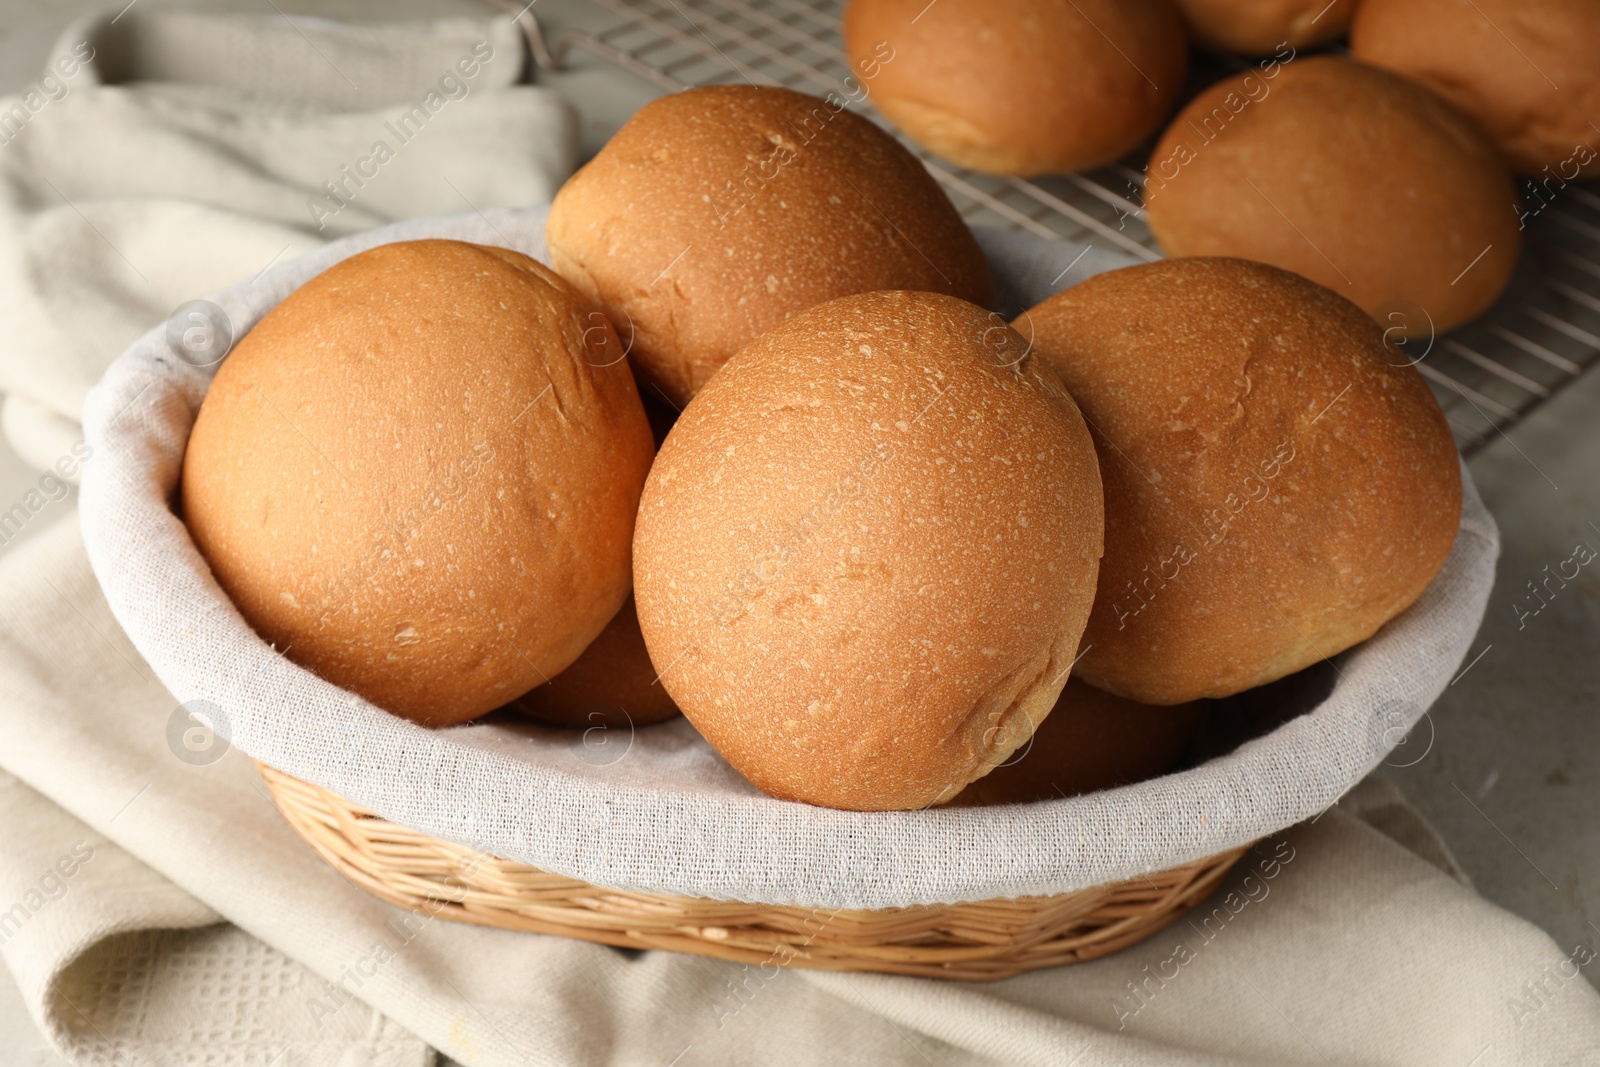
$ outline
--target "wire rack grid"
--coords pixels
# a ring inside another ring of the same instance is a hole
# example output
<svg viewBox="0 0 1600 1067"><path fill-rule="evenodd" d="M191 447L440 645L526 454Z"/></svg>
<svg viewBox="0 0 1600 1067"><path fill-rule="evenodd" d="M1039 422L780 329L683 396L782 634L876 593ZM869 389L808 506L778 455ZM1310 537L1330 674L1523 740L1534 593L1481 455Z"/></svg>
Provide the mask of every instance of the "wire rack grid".
<svg viewBox="0 0 1600 1067"><path fill-rule="evenodd" d="M1600 198L1592 185L1561 183L1524 183L1525 247L1514 283L1491 310L1472 323L1445 335L1410 342L1412 358L1437 395L1463 452L1470 454L1500 435L1600 359ZM582 49L668 93L695 86L744 81L781 86L818 95L834 92L853 102L861 94L840 40L842 4L833 0L592 0L616 20L600 32L564 31L548 40L526 8L521 18L539 66L559 70L569 49ZM974 173L935 158L906 140L970 224L1018 229L1053 239L1088 244L1153 261L1162 255L1145 222L1141 205L1146 145L1119 163L1092 172L1029 180ZM1200 61L1190 78L1189 95L1228 72L1231 60ZM893 130L870 106L870 96L852 106Z"/></svg>

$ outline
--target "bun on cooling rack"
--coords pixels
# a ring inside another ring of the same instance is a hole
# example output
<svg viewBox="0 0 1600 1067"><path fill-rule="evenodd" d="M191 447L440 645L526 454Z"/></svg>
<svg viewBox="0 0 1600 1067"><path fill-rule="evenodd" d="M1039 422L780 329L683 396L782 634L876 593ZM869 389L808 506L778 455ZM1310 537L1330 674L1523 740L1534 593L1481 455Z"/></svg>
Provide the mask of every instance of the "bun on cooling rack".
<svg viewBox="0 0 1600 1067"><path fill-rule="evenodd" d="M1014 323L1072 392L1094 437L1105 487L1106 551L1075 677L1132 700L1159 706L1233 694L1283 677L1363 641L1416 599L1443 565L1457 536L1462 496L1459 460L1448 424L1423 379L1361 310L1335 293L1284 270L1242 260L1197 258L1162 261L1101 274L1047 299Z"/></svg>
<svg viewBox="0 0 1600 1067"><path fill-rule="evenodd" d="M1522 174L1565 180L1600 176L1600 5L1592 0L1363 0L1351 30L1351 52L1358 58L1423 83L1454 105L1486 132Z"/></svg>
<svg viewBox="0 0 1600 1067"><path fill-rule="evenodd" d="M938 291L983 304L992 296L992 280L975 239L933 178L890 134L846 109L842 96L824 100L774 87L716 86L672 94L643 106L587 165L563 186L552 205L546 230L553 264L561 274L604 305L630 349L632 364L679 408L742 346L787 317L835 297L882 289Z"/></svg>
<svg viewBox="0 0 1600 1067"><path fill-rule="evenodd" d="M1187 41L1182 19L1168 0L942 0L851 0L844 17L845 44L856 69L874 74L862 83L878 109L914 140L945 159L984 172L1013 175L1073 172L1109 163L1123 156L1154 130L1176 100L1187 71Z"/></svg>
<svg viewBox="0 0 1600 1067"><path fill-rule="evenodd" d="M601 631L629 595L632 522L654 445L616 334L600 313L553 272L519 253L440 239L382 245L346 259L294 291L242 338L221 367L202 404L185 454L181 492L187 528L221 586L256 631L296 662L390 711L429 726L458 723L496 708L567 667Z"/></svg>
<svg viewBox="0 0 1600 1067"><path fill-rule="evenodd" d="M1091 602L1102 543L1103 506L1093 446L1067 390L1001 319L961 300L930 293L881 292L838 299L795 316L758 338L726 365L685 410L655 461L641 503L634 545L635 588L642 632L667 689L697 729L751 782L775 797L856 810L909 809L944 801L1013 753L1049 711L1066 679Z"/></svg>
<svg viewBox="0 0 1600 1067"><path fill-rule="evenodd" d="M1517 197L1503 161L1472 125L1430 91L1388 72L1340 58L1311 57L1276 66L1272 78L1258 69L1224 80L1196 97L1162 134L1146 172L1146 203L1150 228L1169 256L1234 256L1266 262L1303 275L1343 295L1379 319L1412 335L1450 328L1477 315L1492 304L1512 277L1520 245Z"/></svg>

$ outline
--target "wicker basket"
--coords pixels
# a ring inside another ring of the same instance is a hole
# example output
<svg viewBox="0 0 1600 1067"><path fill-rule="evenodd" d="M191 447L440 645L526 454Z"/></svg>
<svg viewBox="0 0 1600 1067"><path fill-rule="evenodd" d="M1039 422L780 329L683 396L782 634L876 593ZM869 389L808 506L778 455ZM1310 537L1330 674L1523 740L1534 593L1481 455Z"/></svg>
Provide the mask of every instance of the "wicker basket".
<svg viewBox="0 0 1600 1067"><path fill-rule="evenodd" d="M329 791L257 764L284 818L320 855L353 883L398 906L457 921L568 937L634 949L667 949L749 964L888 973L967 980L991 980L1108 955L1157 933L1211 893L1246 850L1241 848L1189 865L1128 881L1059 895L868 911L808 909L609 890L445 842L374 816Z"/></svg>

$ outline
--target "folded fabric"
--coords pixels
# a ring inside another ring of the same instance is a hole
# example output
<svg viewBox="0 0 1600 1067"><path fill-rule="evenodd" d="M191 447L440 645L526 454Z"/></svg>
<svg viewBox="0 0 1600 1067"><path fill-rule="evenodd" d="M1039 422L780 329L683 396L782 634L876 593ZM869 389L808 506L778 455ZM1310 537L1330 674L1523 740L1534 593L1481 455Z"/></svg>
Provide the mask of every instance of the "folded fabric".
<svg viewBox="0 0 1600 1067"><path fill-rule="evenodd" d="M286 1053L284 1062L312 1067L427 1067L437 1059L426 1043L358 1001L313 1017L288 990L319 995L320 980L298 963L222 919L214 911L9 774L0 772L0 900L11 904L0 916L0 950L52 1045L82 1063L163 1064L198 1061L225 1067L262 1063L266 1046Z"/></svg>
<svg viewBox="0 0 1600 1067"><path fill-rule="evenodd" d="M1600 998L1581 975L1596 947L1563 944L1481 899L1456 876L1448 852L1390 788L1367 782L1328 814L1257 845L1218 894L1169 929L1113 957L986 985L734 965L668 953L628 953L565 939L463 926L386 905L340 878L295 837L273 807L251 763L216 739L187 737L194 724L152 677L110 615L87 564L74 516L65 506L53 525L0 559L0 766L67 813L49 811L19 785L0 785L0 915L29 913L0 949L50 1038L78 1061L139 1065L203 1061L176 1053L183 1032L200 1048L255 1049L253 1061L218 1055L204 1063L265 1063L292 1045L300 1063L320 1063L313 1041L369 1026L358 1063L417 1063L394 1023L466 1065L772 1063L1176 1065L1263 1064L1440 1067L1600 1063ZM241 1007L223 1012L206 982L245 988ZM217 914L238 927L205 926Z"/></svg>
<svg viewBox="0 0 1600 1067"><path fill-rule="evenodd" d="M311 18L132 9L83 19L60 38L38 79L0 102L0 378L9 409L2 424L22 455L45 467L59 455L87 391L114 356L182 306L337 237L403 218L547 202L576 163L576 118L569 105L548 90L515 84L523 75L525 45L512 18L381 25L345 24Z"/></svg>

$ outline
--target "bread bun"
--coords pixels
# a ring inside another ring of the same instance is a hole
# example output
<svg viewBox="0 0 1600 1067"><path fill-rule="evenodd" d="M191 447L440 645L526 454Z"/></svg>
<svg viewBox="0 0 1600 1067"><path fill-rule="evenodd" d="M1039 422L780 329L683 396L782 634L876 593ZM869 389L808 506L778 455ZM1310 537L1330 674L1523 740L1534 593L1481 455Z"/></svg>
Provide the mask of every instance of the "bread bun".
<svg viewBox="0 0 1600 1067"><path fill-rule="evenodd" d="M905 288L947 293L982 304L992 297L992 280L976 241L934 179L890 134L845 108L842 98L819 99L783 89L747 86L714 86L672 94L645 105L557 194L546 226L553 266L580 289L601 302L617 324L636 366L680 409L742 345L786 318L834 297L874 290Z"/></svg>
<svg viewBox="0 0 1600 1067"><path fill-rule="evenodd" d="M304 284L255 325L221 366L198 414L184 461L181 494L187 528L224 591L259 634L294 661L394 713L427 725L455 724L496 708L566 668L600 632L628 595L630 542L636 504L653 452L649 429L616 335L604 317L553 272L519 253L441 239L383 245L345 260Z"/></svg>
<svg viewBox="0 0 1600 1067"><path fill-rule="evenodd" d="M1600 176L1600 3L1590 0L1363 0L1351 29L1351 50L1358 58L1423 83L1446 99L1483 129L1522 174L1565 180Z"/></svg>
<svg viewBox="0 0 1600 1067"><path fill-rule="evenodd" d="M1354 646L1412 603L1442 566L1455 540L1461 507L1460 462L1446 420L1419 373L1384 339L1378 326L1350 302L1294 274L1247 261L1203 258L1157 262L1098 275L1039 304L1016 322L1076 398L1095 438L1105 487L1107 548L1076 677L1132 700L1160 706L1231 694L1272 681Z"/></svg>
<svg viewBox="0 0 1600 1067"><path fill-rule="evenodd" d="M938 0L850 0L843 20L847 51L874 105L907 135L937 155L974 170L1010 176L1073 172L1117 161L1153 132L1176 100L1187 74L1187 42L1182 20L1170 0Z"/></svg>
<svg viewBox="0 0 1600 1067"><path fill-rule="evenodd" d="M537 685L510 705L510 710L551 725L578 727L604 726L610 728L649 725L678 715L678 709L657 680L657 673L647 653L632 596L576 661L546 684Z"/></svg>
<svg viewBox="0 0 1600 1067"><path fill-rule="evenodd" d="M1090 604L1102 545L1103 508L1093 445L1062 385L1000 318L958 299L930 293L882 292L838 299L797 315L760 337L726 365L685 411L660 452L643 494L634 544L636 598L645 640L671 696L705 738L756 786L776 797L857 810L910 809L945 800L1010 755L1051 708L1066 678Z"/></svg>
<svg viewBox="0 0 1600 1067"><path fill-rule="evenodd" d="M1216 51L1263 57L1284 49L1295 50L1326 44L1342 35L1349 26L1355 0L1192 0L1177 0L1196 43Z"/></svg>
<svg viewBox="0 0 1600 1067"><path fill-rule="evenodd" d="M1141 705L1099 690L1075 677L1070 679L1048 716L1034 732L1028 744L1003 765L969 785L951 803L951 807L1021 803L1075 796L1140 781L1166 773L1178 763L1208 707L1202 700L1164 708Z"/></svg>
<svg viewBox="0 0 1600 1067"><path fill-rule="evenodd" d="M1147 169L1146 198L1150 228L1170 256L1238 256L1277 265L1319 282L1408 334L1447 329L1477 315L1491 305L1511 278L1520 245L1516 192L1499 155L1467 121L1427 90L1389 73L1339 58L1312 57L1227 79L1198 95L1163 134Z"/></svg>

